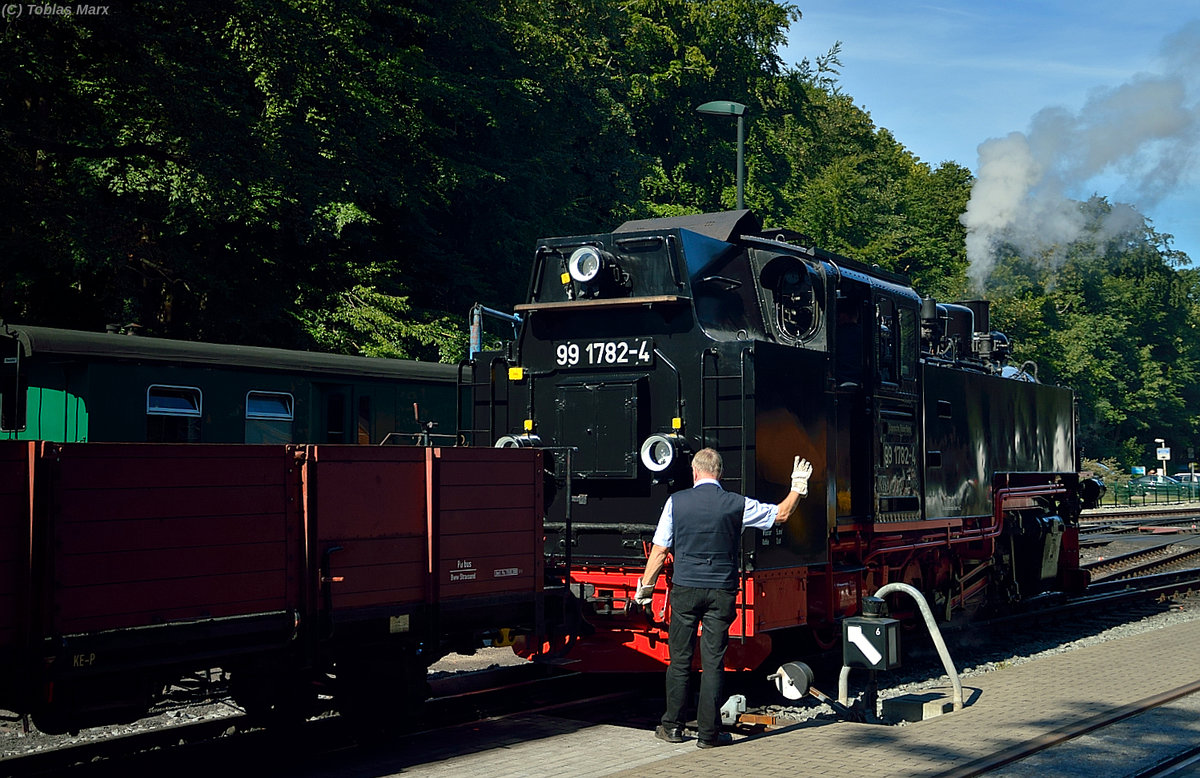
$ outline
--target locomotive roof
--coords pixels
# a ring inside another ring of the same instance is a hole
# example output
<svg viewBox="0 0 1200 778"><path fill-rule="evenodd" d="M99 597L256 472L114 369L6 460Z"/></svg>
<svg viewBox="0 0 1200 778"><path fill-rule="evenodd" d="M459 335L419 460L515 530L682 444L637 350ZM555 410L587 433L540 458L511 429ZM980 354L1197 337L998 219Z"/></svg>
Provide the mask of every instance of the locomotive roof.
<svg viewBox="0 0 1200 778"><path fill-rule="evenodd" d="M15 338L21 345L23 357L41 353L85 356L116 360L171 362L228 367L241 367L292 372L345 374L365 377L396 378L452 382L457 380L457 367L453 365L407 360L342 355L262 347L208 343L8 324L0 321L0 336Z"/></svg>
<svg viewBox="0 0 1200 778"><path fill-rule="evenodd" d="M872 279L879 279L897 287L909 287L912 281L907 275L849 258L815 246L811 238L789 229L762 227L758 218L748 209L722 212L692 214L670 217L629 221L614 229L613 234L684 229L731 244L742 242L764 248L797 252L810 258L834 264L844 271L849 270L857 272L847 274L864 283L873 283Z"/></svg>
<svg viewBox="0 0 1200 778"><path fill-rule="evenodd" d="M622 233L677 229L687 229L709 237L729 243L735 242L738 236L746 234L758 234L762 228L756 216L749 209L725 212L693 214L679 216L628 221L615 229L613 233Z"/></svg>

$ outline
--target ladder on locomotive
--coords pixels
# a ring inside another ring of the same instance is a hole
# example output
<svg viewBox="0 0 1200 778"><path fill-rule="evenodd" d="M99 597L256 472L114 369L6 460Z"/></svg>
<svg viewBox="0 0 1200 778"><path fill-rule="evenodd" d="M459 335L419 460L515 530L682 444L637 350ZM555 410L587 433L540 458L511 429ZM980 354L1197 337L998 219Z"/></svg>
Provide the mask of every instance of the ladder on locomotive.
<svg viewBox="0 0 1200 778"><path fill-rule="evenodd" d="M746 475L749 471L749 448L747 438L748 425L753 423L752 412L748 413L749 401L746 384L746 363L755 353L750 345L738 351L737 373L720 373L720 353L714 347L703 351L700 356L701 392L701 444L715 448L722 456L728 470L731 452L737 451L738 475L723 475L722 481L729 486L736 482L735 491L745 495L748 487ZM722 387L733 381L737 381L737 419L735 424L721 423ZM748 627L748 608L740 607L737 616L740 626L740 634L730 638L745 643ZM747 584L747 571L744 564L740 564L739 589L744 597ZM740 556L745 560L748 550L744 532L740 542ZM708 423L710 386L713 424ZM723 444L722 438L734 437L737 443ZM713 373L708 371L710 355Z"/></svg>
<svg viewBox="0 0 1200 778"><path fill-rule="evenodd" d="M737 372L720 373L720 354L716 348L710 348L701 352L700 433L702 446L712 447L720 453L725 463L726 473L721 479L735 491L745 494L747 489L746 474L749 470L747 433L747 427L750 422L747 418L746 360L753 356L753 348L747 347L739 351ZM737 419L722 418L722 389L732 381L737 381ZM731 456L736 453L738 467L736 474L731 474Z"/></svg>

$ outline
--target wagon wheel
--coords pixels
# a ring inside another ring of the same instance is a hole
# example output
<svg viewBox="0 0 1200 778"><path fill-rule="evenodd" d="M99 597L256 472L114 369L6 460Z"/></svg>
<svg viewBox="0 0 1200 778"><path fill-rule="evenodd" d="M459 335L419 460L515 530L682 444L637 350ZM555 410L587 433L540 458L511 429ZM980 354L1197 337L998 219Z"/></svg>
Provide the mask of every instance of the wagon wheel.
<svg viewBox="0 0 1200 778"><path fill-rule="evenodd" d="M253 723L270 728L283 728L297 726L316 713L318 695L315 684L299 674L288 674L260 667L234 669L230 674L230 693L236 703L243 708Z"/></svg>
<svg viewBox="0 0 1200 778"><path fill-rule="evenodd" d="M368 735L380 735L392 730L403 729L420 720L424 702L430 694L425 664L411 657L401 657L359 653L341 658L335 669L335 706L340 714L351 720L357 730Z"/></svg>

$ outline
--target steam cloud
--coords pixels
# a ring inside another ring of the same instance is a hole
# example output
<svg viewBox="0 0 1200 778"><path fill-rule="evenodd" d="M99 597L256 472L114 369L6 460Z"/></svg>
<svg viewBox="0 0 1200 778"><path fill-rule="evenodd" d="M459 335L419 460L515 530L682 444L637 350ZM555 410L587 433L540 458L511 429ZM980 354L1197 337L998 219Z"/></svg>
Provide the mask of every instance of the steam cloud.
<svg viewBox="0 0 1200 778"><path fill-rule="evenodd" d="M1171 192L1194 169L1200 147L1200 21L1193 21L1164 41L1162 74L1140 74L1121 86L1094 92L1077 114L1060 107L1045 108L1033 117L1027 133L1014 132L1005 137L987 140L979 146L978 172L965 213L960 218L967 229L968 277L981 293L995 261L995 251L998 241L1014 244L1025 254L1042 253L1079 238L1085 221L1071 195L1102 172L1121 176L1123 195L1137 200L1142 209L1153 205ZM1140 227L1145 218L1130 205L1114 204L1098 238L1113 237Z"/></svg>

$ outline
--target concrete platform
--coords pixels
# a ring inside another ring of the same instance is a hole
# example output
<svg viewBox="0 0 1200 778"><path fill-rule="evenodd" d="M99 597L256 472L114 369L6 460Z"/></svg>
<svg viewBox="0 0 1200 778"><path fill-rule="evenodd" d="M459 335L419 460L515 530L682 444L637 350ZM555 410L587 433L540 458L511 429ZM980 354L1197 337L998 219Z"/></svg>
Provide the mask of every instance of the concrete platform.
<svg viewBox="0 0 1200 778"><path fill-rule="evenodd" d="M837 723L804 724L742 739L718 749L698 750L693 739L675 746L655 739L652 731L588 723L545 715L528 715L472 725L448 734L433 737L376 767L371 775L438 776L655 776L735 776L749 778L813 776L895 776L972 775L996 753L1014 753L1024 744L1047 741L1053 734L1086 728L1088 722L1152 698L1171 700L1155 711L1167 721L1168 736L1192 744L1200 741L1200 646L1200 622L1196 620L1020 664L964 680L965 710L902 726ZM1041 764L1030 774L1068 774ZM1093 764L1089 776L1118 775ZM1018 761L1007 768L1012 775L1025 774ZM1191 685L1191 693L1179 697L1178 689Z"/></svg>
<svg viewBox="0 0 1200 778"><path fill-rule="evenodd" d="M757 777L813 775L910 776L971 773L973 763L1148 698L1155 697L1200 680L1200 620L1079 649L965 679L963 692L969 704L960 712L898 727L843 723L810 728L798 727L738 742L726 748L684 753L654 763L649 771L631 769L611 774L671 776L738 774ZM1190 742L1200 739L1200 722L1195 722Z"/></svg>

